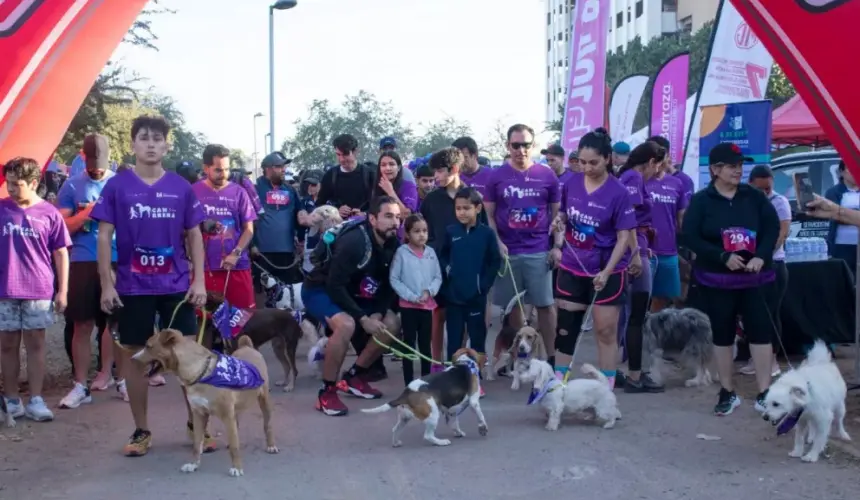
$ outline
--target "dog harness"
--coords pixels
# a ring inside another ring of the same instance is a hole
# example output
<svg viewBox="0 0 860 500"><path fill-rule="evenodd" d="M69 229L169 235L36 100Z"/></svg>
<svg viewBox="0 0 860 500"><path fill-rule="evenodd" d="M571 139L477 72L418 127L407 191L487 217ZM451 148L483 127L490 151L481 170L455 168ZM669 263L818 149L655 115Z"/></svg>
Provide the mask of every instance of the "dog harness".
<svg viewBox="0 0 860 500"><path fill-rule="evenodd" d="M546 382L543 387L539 390L533 388L529 396L528 400L527 405L533 405L537 403L543 399L547 394L554 391L559 387L563 386L562 382L554 377Z"/></svg>
<svg viewBox="0 0 860 500"><path fill-rule="evenodd" d="M258 369L251 363L234 357L223 354L219 354L213 370L209 375L200 379L199 383L225 389L238 390L247 390L256 389L262 386L264 381Z"/></svg>
<svg viewBox="0 0 860 500"><path fill-rule="evenodd" d="M471 359L467 359L462 361L458 361L455 363L447 367L445 370L446 371L453 369L457 365L464 365L468 367L471 374L480 378L480 373L479 368L477 363ZM462 414L469 406L468 404L462 404L458 411L446 414L446 424L451 416L458 416Z"/></svg>
<svg viewBox="0 0 860 500"><path fill-rule="evenodd" d="M803 406L801 408L783 418L781 422L778 424L777 431L777 436L781 436L787 433L793 429L797 424L804 411ZM811 393L811 387L807 383L807 393Z"/></svg>

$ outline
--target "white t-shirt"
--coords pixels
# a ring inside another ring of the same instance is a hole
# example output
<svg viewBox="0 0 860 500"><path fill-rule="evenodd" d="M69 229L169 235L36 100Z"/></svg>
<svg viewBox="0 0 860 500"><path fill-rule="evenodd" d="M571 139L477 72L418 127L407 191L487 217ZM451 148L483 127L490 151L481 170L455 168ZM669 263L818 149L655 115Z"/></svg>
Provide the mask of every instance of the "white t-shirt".
<svg viewBox="0 0 860 500"><path fill-rule="evenodd" d="M844 245L856 245L858 242L858 227L851 225L839 224L836 231L835 244ZM852 210L860 210L860 190L852 190L850 189L844 193L840 202L841 207Z"/></svg>

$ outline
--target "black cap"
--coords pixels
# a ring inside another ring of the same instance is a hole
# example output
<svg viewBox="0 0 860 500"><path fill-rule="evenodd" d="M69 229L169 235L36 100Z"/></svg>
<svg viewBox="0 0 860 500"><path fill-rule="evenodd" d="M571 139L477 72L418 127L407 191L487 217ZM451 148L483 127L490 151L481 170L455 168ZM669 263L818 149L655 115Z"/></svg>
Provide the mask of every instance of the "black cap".
<svg viewBox="0 0 860 500"><path fill-rule="evenodd" d="M740 148L736 144L724 142L719 144L711 149L709 153L709 165L722 164L730 164L747 163L755 161L752 158L744 156Z"/></svg>
<svg viewBox="0 0 860 500"><path fill-rule="evenodd" d="M275 167L279 167L284 166L292 162L292 160L288 159L280 152L273 152L262 159L261 166L264 168Z"/></svg>
<svg viewBox="0 0 860 500"><path fill-rule="evenodd" d="M578 159L578 150L573 150L568 156L568 160Z"/></svg>
<svg viewBox="0 0 860 500"><path fill-rule="evenodd" d="M771 168L766 165L757 165L750 171L749 178L750 181L761 178L762 179L773 178L773 174Z"/></svg>
<svg viewBox="0 0 860 500"><path fill-rule="evenodd" d="M85 137L83 143L83 152L87 166L91 165L100 170L110 170L110 150L108 140L105 136L97 134L90 134Z"/></svg>
<svg viewBox="0 0 860 500"><path fill-rule="evenodd" d="M563 147L556 143L557 144L552 144L547 148L540 151L540 155L548 155L564 157L565 156L565 152Z"/></svg>

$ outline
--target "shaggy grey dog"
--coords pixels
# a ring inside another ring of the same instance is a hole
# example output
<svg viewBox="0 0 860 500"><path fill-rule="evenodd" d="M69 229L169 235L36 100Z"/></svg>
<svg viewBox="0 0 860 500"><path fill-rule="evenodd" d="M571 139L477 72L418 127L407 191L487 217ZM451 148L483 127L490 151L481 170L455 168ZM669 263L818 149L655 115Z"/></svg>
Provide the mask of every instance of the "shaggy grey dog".
<svg viewBox="0 0 860 500"><path fill-rule="evenodd" d="M647 359L651 359L651 375L656 382L662 383L664 353L679 355L681 364L686 367L695 369L695 376L684 383L686 387L706 386L717 380L716 373L713 377L708 369L713 355L712 331L709 319L703 312L692 308L669 308L648 316L643 328L643 342Z"/></svg>

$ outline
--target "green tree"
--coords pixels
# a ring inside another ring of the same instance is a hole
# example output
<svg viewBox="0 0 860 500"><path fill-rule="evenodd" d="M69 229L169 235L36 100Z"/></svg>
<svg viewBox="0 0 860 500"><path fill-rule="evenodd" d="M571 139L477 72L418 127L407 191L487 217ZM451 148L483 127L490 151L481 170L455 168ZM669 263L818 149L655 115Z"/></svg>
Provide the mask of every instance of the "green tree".
<svg viewBox="0 0 860 500"><path fill-rule="evenodd" d="M428 125L424 134L416 138L413 145L412 150L414 157L421 157L447 147L450 147L455 139L465 136L471 136L471 129L468 124L459 122L452 117L447 117L442 121Z"/></svg>
<svg viewBox="0 0 860 500"><path fill-rule="evenodd" d="M314 100L309 107L308 116L295 121L296 132L284 141L281 148L285 155L293 159L298 168L318 168L335 163L336 159L331 141L337 136L344 133L352 134L359 143L358 157L360 162L367 161L377 162L378 157L378 142L384 136L394 136L398 143L398 149L408 151L411 143L411 129L403 123L402 116L389 101L380 101L372 94L362 90L358 94L346 97L339 107L334 107L329 100Z"/></svg>
<svg viewBox="0 0 860 500"><path fill-rule="evenodd" d="M172 129L170 138L171 148L165 161L165 165L171 167L182 160L199 160L207 143L206 137L199 133L188 129L185 117L172 97L156 93L151 93L144 96L142 100L144 107L151 109L157 114L163 116L171 125Z"/></svg>
<svg viewBox="0 0 860 500"><path fill-rule="evenodd" d="M238 149L231 149L230 154L231 168L237 168L245 170L250 166L251 162L248 157L242 149L236 148Z"/></svg>
<svg viewBox="0 0 860 500"><path fill-rule="evenodd" d="M487 138L481 144L479 141L479 148L482 154L493 160L501 160L508 153L507 148L507 127L501 119L497 119L494 124L492 129Z"/></svg>
<svg viewBox="0 0 860 500"><path fill-rule="evenodd" d="M773 101L773 108L775 109L783 104L793 97L796 93L794 86L788 79L779 65L774 63L768 85L766 97Z"/></svg>
<svg viewBox="0 0 860 500"><path fill-rule="evenodd" d="M130 132L132 123L135 118L143 114L155 114L154 110L146 107L137 101L126 103L108 104L105 109L105 118L102 128L97 132L108 137L111 149L111 160L120 163L133 163L132 139Z"/></svg>

